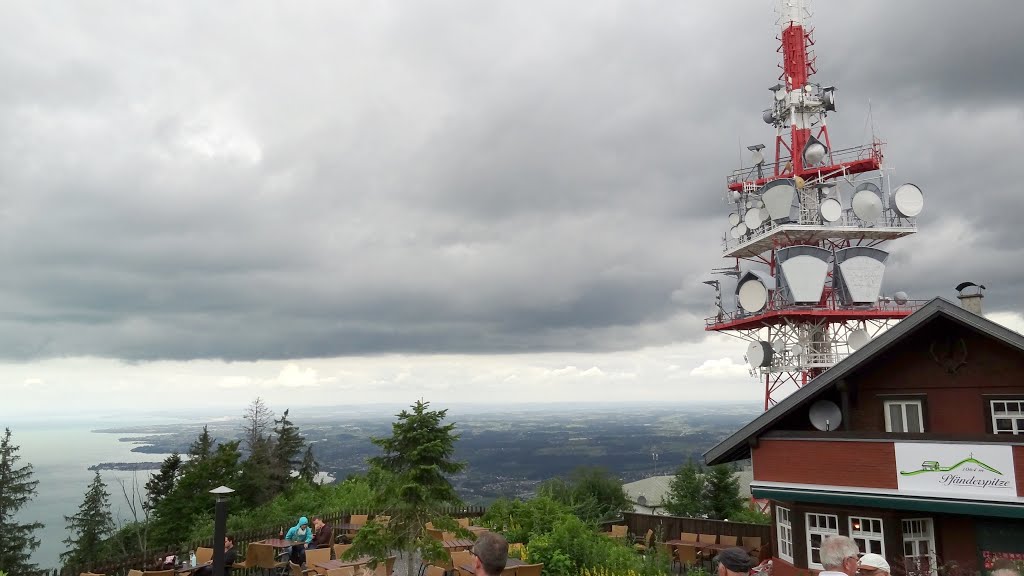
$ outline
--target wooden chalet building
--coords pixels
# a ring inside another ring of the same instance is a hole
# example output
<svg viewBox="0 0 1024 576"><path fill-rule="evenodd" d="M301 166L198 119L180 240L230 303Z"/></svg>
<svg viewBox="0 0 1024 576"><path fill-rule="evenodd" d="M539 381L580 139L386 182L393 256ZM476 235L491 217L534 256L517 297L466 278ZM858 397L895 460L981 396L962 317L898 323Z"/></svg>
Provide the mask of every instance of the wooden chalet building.
<svg viewBox="0 0 1024 576"><path fill-rule="evenodd" d="M752 496L771 500L773 565L775 576L789 576L820 568L818 550L821 540L832 533L854 537L863 551L883 554L893 566L906 565L910 574L939 574L938 566L954 562L971 572L989 570L997 557L1024 561L1024 336L942 299L935 299L782 401L706 453L705 460L709 466L751 458L753 466ZM823 432L810 423L811 407L822 401L816 410L829 407L842 413L838 429Z"/></svg>

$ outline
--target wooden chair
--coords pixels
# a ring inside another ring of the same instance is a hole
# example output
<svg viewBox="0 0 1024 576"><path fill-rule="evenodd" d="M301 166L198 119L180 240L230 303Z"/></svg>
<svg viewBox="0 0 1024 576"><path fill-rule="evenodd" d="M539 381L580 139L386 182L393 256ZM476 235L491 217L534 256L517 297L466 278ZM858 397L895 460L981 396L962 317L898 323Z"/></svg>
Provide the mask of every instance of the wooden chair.
<svg viewBox="0 0 1024 576"><path fill-rule="evenodd" d="M628 535L628 525L612 525L610 532L604 534L609 537L616 538L626 538Z"/></svg>
<svg viewBox="0 0 1024 576"><path fill-rule="evenodd" d="M638 552L645 553L653 546L654 533L653 529L648 529L642 540L635 543L634 547Z"/></svg>
<svg viewBox="0 0 1024 576"><path fill-rule="evenodd" d="M458 537L455 533L451 532L442 532L442 537L441 539L446 541L449 540L453 540L458 539Z"/></svg>
<svg viewBox="0 0 1024 576"><path fill-rule="evenodd" d="M246 564L250 558L251 553L255 561L254 565L243 567L246 568L259 568L272 571L288 567L288 561L277 561L274 555L274 547L266 544L250 543L247 548Z"/></svg>
<svg viewBox="0 0 1024 576"><path fill-rule="evenodd" d="M738 537L734 535L720 535L719 538L719 543L723 545L736 546Z"/></svg>
<svg viewBox="0 0 1024 576"><path fill-rule="evenodd" d="M368 521L369 516L365 514L363 515L351 515L349 524L352 524L361 526L365 525Z"/></svg>
<svg viewBox="0 0 1024 576"><path fill-rule="evenodd" d="M231 567L235 569L250 570L257 567L259 548L261 545L253 543L248 545L246 548L246 554L244 560L241 562L235 562ZM271 554L274 552L271 549ZM130 573L129 576L133 576Z"/></svg>
<svg viewBox="0 0 1024 576"><path fill-rule="evenodd" d="M717 541L717 534L700 534L697 540L701 543L715 544Z"/></svg>
<svg viewBox="0 0 1024 576"><path fill-rule="evenodd" d="M196 558L197 564L201 565L206 564L212 561L213 557L213 548L198 547L195 551Z"/></svg>
<svg viewBox="0 0 1024 576"><path fill-rule="evenodd" d="M761 537L748 536L744 536L741 541L743 546L749 548L754 556L759 552L762 544Z"/></svg>
<svg viewBox="0 0 1024 576"><path fill-rule="evenodd" d="M317 548L315 549L309 549L305 551L306 559L306 565L311 568L319 563L331 561L331 554L332 550L329 548Z"/></svg>
<svg viewBox="0 0 1024 576"><path fill-rule="evenodd" d="M680 540L684 542L698 542L698 533L692 533L682 532L680 536Z"/></svg>
<svg viewBox="0 0 1024 576"><path fill-rule="evenodd" d="M458 571L460 566L473 564L473 554L469 551L452 551L450 554L452 565Z"/></svg>
<svg viewBox="0 0 1024 576"><path fill-rule="evenodd" d="M394 566L397 556L391 556L386 559L385 563L378 564L372 573L375 576L390 576L393 574Z"/></svg>
<svg viewBox="0 0 1024 576"><path fill-rule="evenodd" d="M325 576L355 576L355 570L353 566L347 566L342 568L332 569L327 571Z"/></svg>
<svg viewBox="0 0 1024 576"><path fill-rule="evenodd" d="M517 568L515 567L506 567L500 574L500 576L517 576Z"/></svg>
<svg viewBox="0 0 1024 576"><path fill-rule="evenodd" d="M684 544L675 546L676 558L682 569L687 570L698 562L696 546Z"/></svg>
<svg viewBox="0 0 1024 576"><path fill-rule="evenodd" d="M468 528L470 525L470 520L467 516L466 518L461 518L457 519L457 522L460 527L464 528Z"/></svg>
<svg viewBox="0 0 1024 576"><path fill-rule="evenodd" d="M674 567L677 562L675 555L675 551L672 545L668 544L664 542L657 542L656 546L659 553L667 557L670 561L670 569Z"/></svg>
<svg viewBox="0 0 1024 576"><path fill-rule="evenodd" d="M335 559L340 559L345 552L352 547L352 544L335 544L333 547Z"/></svg>
<svg viewBox="0 0 1024 576"><path fill-rule="evenodd" d="M427 522L425 525L425 529L427 530L431 530L435 529L435 528L432 522Z"/></svg>
<svg viewBox="0 0 1024 576"><path fill-rule="evenodd" d="M440 530L431 528L433 529L427 529L427 532L430 537L439 540L444 540L444 533Z"/></svg>
<svg viewBox="0 0 1024 576"><path fill-rule="evenodd" d="M432 565L428 565L423 573L422 571L423 576L445 576L446 572L445 572L444 568L438 566Z"/></svg>
<svg viewBox="0 0 1024 576"><path fill-rule="evenodd" d="M141 576L143 575L143 571L139 570L131 569L133 570L129 570L128 575L129 576Z"/></svg>
<svg viewBox="0 0 1024 576"><path fill-rule="evenodd" d="M521 565L515 568L515 572L516 576L541 576L544 564L529 564L527 565Z"/></svg>

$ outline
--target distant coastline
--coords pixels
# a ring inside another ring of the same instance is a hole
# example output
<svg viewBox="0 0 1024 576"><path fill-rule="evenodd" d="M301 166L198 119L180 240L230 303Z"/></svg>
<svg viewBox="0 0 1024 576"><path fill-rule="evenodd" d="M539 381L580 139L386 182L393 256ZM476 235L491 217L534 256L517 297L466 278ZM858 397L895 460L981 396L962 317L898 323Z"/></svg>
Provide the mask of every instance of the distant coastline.
<svg viewBox="0 0 1024 576"><path fill-rule="evenodd" d="M157 470L161 467L161 462L103 462L87 467L91 471L103 471L107 470L118 471L136 471Z"/></svg>

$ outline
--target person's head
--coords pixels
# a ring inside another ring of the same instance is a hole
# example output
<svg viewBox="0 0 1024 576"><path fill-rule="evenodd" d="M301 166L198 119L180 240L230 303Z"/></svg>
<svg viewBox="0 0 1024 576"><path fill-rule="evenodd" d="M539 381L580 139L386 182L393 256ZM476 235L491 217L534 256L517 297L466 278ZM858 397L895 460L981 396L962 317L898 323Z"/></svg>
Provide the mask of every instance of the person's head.
<svg viewBox="0 0 1024 576"><path fill-rule="evenodd" d="M318 516L314 516L312 521L313 523L314 529L315 527L318 531L324 524L324 523L321 516L317 515Z"/></svg>
<svg viewBox="0 0 1024 576"><path fill-rule="evenodd" d="M825 570L845 572L848 576L856 576L859 548L851 538L844 536L837 535L824 538L819 550L821 563Z"/></svg>
<svg viewBox="0 0 1024 576"><path fill-rule="evenodd" d="M858 573L862 576L889 576L891 569L889 563L880 555L872 553L862 555L858 562Z"/></svg>
<svg viewBox="0 0 1024 576"><path fill-rule="evenodd" d="M226 536L225 537L225 542L224 546L226 551L227 550L233 548L235 541L235 539L233 535L228 535Z"/></svg>
<svg viewBox="0 0 1024 576"><path fill-rule="evenodd" d="M307 517L304 516L299 518L298 524L297 524L300 530L303 530L308 527L309 522L307 518Z"/></svg>
<svg viewBox="0 0 1024 576"><path fill-rule="evenodd" d="M485 574L491 576L498 576L505 568L508 555L508 544L506 539L499 534L492 532L485 532L480 534L471 550L474 557L474 563L477 575L481 576Z"/></svg>
<svg viewBox="0 0 1024 576"><path fill-rule="evenodd" d="M731 547L720 552L717 557L718 563L718 576L727 576L730 574L745 574L751 569L751 560L749 555L744 549L737 547Z"/></svg>

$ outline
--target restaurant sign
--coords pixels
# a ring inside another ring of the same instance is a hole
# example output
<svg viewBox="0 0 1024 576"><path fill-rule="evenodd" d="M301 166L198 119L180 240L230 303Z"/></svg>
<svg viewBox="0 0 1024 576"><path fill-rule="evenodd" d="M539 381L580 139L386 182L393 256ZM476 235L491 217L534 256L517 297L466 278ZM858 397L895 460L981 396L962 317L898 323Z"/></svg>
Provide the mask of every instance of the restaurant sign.
<svg viewBox="0 0 1024 576"><path fill-rule="evenodd" d="M988 445L937 443L894 443L898 488L900 492L933 494L939 496L986 500L1017 500L1017 494L1012 447L1003 445Z"/></svg>

